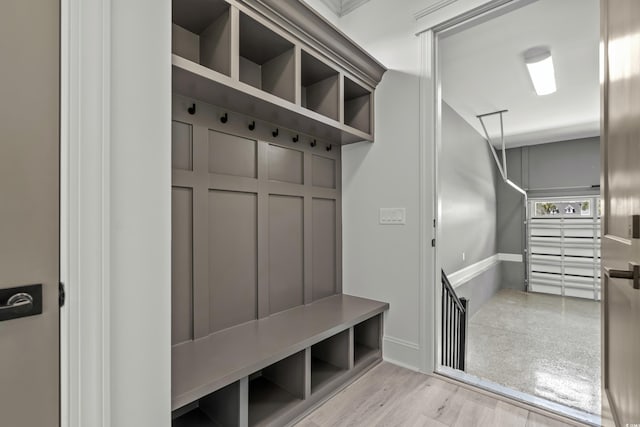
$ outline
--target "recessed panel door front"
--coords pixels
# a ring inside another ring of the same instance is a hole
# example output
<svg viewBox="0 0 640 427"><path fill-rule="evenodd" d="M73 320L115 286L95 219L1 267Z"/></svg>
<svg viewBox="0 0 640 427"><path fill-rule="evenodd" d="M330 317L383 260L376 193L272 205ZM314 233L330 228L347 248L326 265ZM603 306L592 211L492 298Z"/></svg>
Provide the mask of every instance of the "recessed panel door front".
<svg viewBox="0 0 640 427"><path fill-rule="evenodd" d="M603 385L617 424L621 426L639 425L640 421L640 219L640 182L637 175L640 170L640 3L636 0L605 1L601 2L602 28L602 44L604 49L602 153L603 225L602 247L603 311Z"/></svg>

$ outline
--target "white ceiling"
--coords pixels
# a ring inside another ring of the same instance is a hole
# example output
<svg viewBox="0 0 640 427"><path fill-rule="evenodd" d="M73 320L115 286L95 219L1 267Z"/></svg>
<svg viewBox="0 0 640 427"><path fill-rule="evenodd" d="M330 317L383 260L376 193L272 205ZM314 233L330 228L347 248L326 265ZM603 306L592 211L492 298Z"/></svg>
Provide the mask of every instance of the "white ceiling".
<svg viewBox="0 0 640 427"><path fill-rule="evenodd" d="M599 0L538 0L528 5L443 38L440 45L442 98L470 124L484 136L477 115L503 109L510 110L504 116L505 133L507 145L512 147L586 137L599 135L600 108L599 91ZM553 95L536 96L523 59L523 52L534 46L546 46L550 48L554 63L558 90ZM491 138L499 136L499 121L491 117L487 122Z"/></svg>

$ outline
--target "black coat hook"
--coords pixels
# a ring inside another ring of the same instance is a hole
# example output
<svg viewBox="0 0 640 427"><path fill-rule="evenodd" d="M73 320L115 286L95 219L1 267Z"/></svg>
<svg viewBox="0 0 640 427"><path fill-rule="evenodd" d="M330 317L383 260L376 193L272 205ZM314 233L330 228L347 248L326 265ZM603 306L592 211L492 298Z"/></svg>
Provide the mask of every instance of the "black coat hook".
<svg viewBox="0 0 640 427"><path fill-rule="evenodd" d="M194 102L191 107L187 108L189 109L187 110L190 115L194 115L196 112L196 105Z"/></svg>
<svg viewBox="0 0 640 427"><path fill-rule="evenodd" d="M295 144L296 143L299 141L299 135L296 135L296 136L292 138L292 140Z"/></svg>
<svg viewBox="0 0 640 427"><path fill-rule="evenodd" d="M331 151L332 149L332 144L329 144L326 148L327 151Z"/></svg>
<svg viewBox="0 0 640 427"><path fill-rule="evenodd" d="M277 127L276 130L272 132L272 134L275 139L276 136L277 138L279 134L279 130Z"/></svg>
<svg viewBox="0 0 640 427"><path fill-rule="evenodd" d="M220 121L223 123L227 123L228 119L228 114L226 113L225 112L224 117L223 115L220 119Z"/></svg>
<svg viewBox="0 0 640 427"><path fill-rule="evenodd" d="M311 147L315 147L317 144L316 140L315 139L310 143Z"/></svg>
<svg viewBox="0 0 640 427"><path fill-rule="evenodd" d="M250 131L254 131L256 127L255 121L254 121L250 124L249 124L248 128Z"/></svg>

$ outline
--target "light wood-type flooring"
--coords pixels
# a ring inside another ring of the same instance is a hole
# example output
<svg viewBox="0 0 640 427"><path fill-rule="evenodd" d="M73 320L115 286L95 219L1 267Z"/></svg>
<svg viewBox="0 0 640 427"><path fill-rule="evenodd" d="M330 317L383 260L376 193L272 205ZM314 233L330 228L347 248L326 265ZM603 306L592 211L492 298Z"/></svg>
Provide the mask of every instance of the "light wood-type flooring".
<svg viewBox="0 0 640 427"><path fill-rule="evenodd" d="M424 426L440 427L447 426L471 427L476 426L499 427L558 427L571 425L558 421L440 379L436 377L422 374L383 362L346 388L298 423L296 427L397 426L419 427Z"/></svg>

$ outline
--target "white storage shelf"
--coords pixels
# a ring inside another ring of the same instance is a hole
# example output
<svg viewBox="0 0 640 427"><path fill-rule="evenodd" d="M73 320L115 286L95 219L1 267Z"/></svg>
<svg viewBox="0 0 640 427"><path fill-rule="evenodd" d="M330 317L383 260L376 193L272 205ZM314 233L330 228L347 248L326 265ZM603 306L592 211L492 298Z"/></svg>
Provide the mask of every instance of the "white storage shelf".
<svg viewBox="0 0 640 427"><path fill-rule="evenodd" d="M372 106L373 89L348 76L336 65L308 51L308 46L291 36L286 37L258 20L247 10L237 10L236 6L223 0L173 0L173 92L227 109L231 112L249 113L257 119L315 137L345 144L366 140L373 141Z"/></svg>

